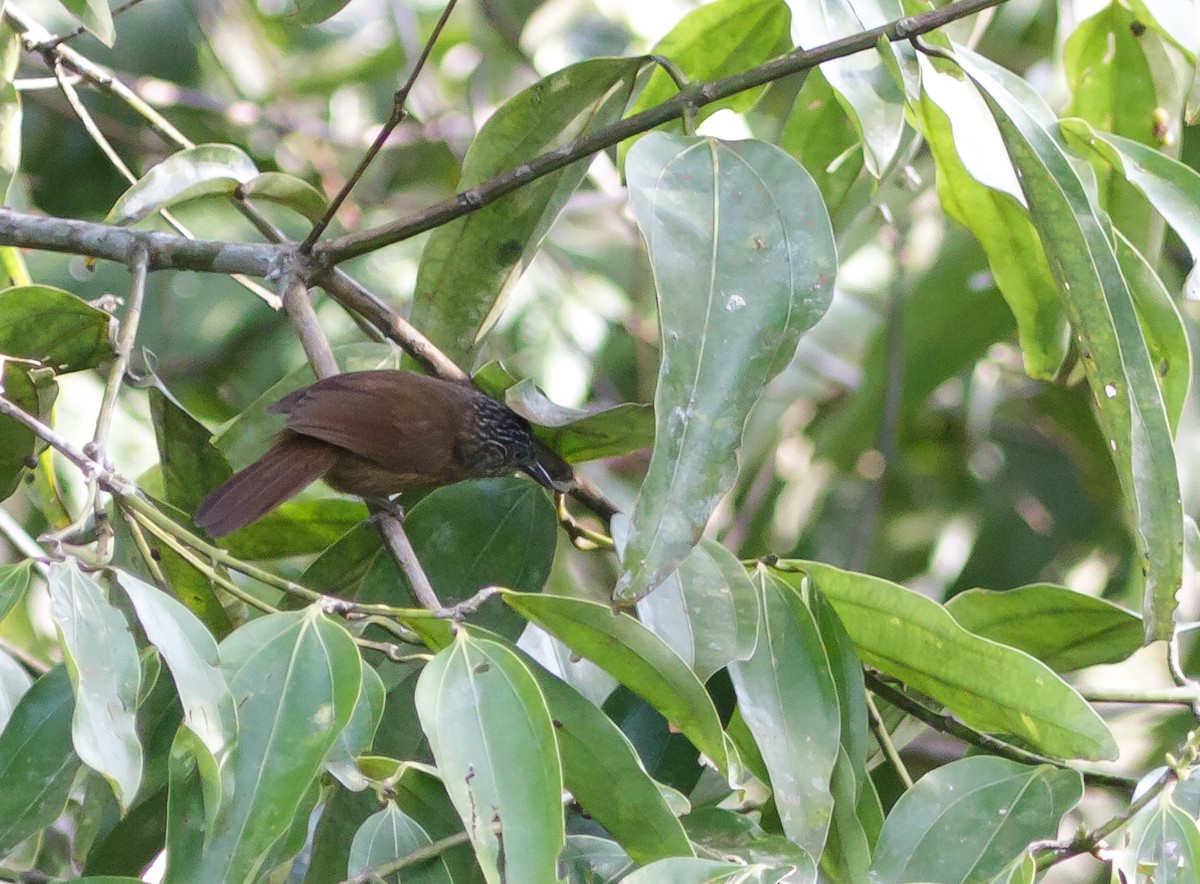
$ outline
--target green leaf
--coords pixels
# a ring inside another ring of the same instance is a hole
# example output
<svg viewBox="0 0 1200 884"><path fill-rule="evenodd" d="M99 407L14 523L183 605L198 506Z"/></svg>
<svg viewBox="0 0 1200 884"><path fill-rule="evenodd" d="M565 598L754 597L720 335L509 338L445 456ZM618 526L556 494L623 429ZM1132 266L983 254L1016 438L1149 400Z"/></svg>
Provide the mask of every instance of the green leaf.
<svg viewBox="0 0 1200 884"><path fill-rule="evenodd" d="M415 703L447 790L468 833L489 884L505 881L555 884L557 860L565 840L561 794L563 786L561 766L550 715L536 681L516 654L497 642L471 637L461 631L452 646L438 654L421 673ZM503 826L503 843L492 826Z"/></svg>
<svg viewBox="0 0 1200 884"><path fill-rule="evenodd" d="M840 715L837 691L815 619L794 590L785 582L760 566L753 577L760 604L757 645L749 658L729 665L741 715L754 737L770 777L772 793L786 836L816 857L822 853L833 809L830 781L839 752Z"/></svg>
<svg viewBox="0 0 1200 884"><path fill-rule="evenodd" d="M781 568L806 574L814 587L830 601L864 661L947 706L964 723L984 731L1015 736L1040 751L1057 758L1114 759L1118 747L1102 719L1074 690L1045 665L1022 652L974 635L962 628L943 607L924 596L888 581L811 562L780 562ZM783 578L793 583L800 575L784 573ZM987 680L980 680L979 672L988 672Z"/></svg>
<svg viewBox="0 0 1200 884"><path fill-rule="evenodd" d="M975 589L955 595L946 605L946 610L967 630L978 635L1024 651L1059 672L1124 660L1141 647L1142 625L1138 616L1110 602L1055 585L1036 584L1000 592Z"/></svg>
<svg viewBox="0 0 1200 884"><path fill-rule="evenodd" d="M389 801L386 807L366 820L355 834L351 848L347 874L352 877L404 857L433 843L427 832L393 803ZM452 884L453 880L443 857L437 856L430 861L421 863L404 871L402 877L405 884Z"/></svg>
<svg viewBox="0 0 1200 884"><path fill-rule="evenodd" d="M586 835L569 835L560 858L560 863L570 884L615 884L620 881L635 868L635 864L620 846L607 839Z"/></svg>
<svg viewBox="0 0 1200 884"><path fill-rule="evenodd" d="M922 75L922 100L913 104L914 115L928 143L937 167L937 187L941 205L953 219L971 231L988 256L989 267L1016 320L1026 373L1035 378L1049 379L1055 376L1066 354L1069 340L1062 308L1041 242L1022 204L1024 199L998 130L980 95L970 82L937 70L923 55L918 58Z"/></svg>
<svg viewBox="0 0 1200 884"><path fill-rule="evenodd" d="M52 409L57 395L58 387L49 369L37 368L30 370L28 363L5 360L0 363L0 384L6 397L25 412L39 418L45 423L52 419ZM46 445L31 430L15 420L0 415L0 500L7 498L18 486L24 470L34 468L37 463L36 456Z"/></svg>
<svg viewBox="0 0 1200 884"><path fill-rule="evenodd" d="M141 783L143 768L142 746L136 728L136 711L141 681L141 667L137 648L125 617L109 603L105 589L79 569L74 560L50 565L48 580L52 616L58 629L76 700L71 730L75 748L81 760L108 780L123 810L127 811Z"/></svg>
<svg viewBox="0 0 1200 884"><path fill-rule="evenodd" d="M94 368L113 354L109 339L110 316L67 291L44 285L27 285L0 290L0 354L35 360L61 374Z"/></svg>
<svg viewBox="0 0 1200 884"><path fill-rule="evenodd" d="M506 292L532 259L551 224L583 178L591 161L584 160L547 175L475 212L437 228L425 244L413 296L411 321L455 362L468 365L482 339L504 308ZM458 190L464 190L617 120L624 110L644 58L612 59L597 58L574 64L536 83L504 103L485 123L467 151Z"/></svg>
<svg viewBox="0 0 1200 884"><path fill-rule="evenodd" d="M23 667L7 653L0 651L0 733L2 733L19 701L33 684L33 680Z"/></svg>
<svg viewBox="0 0 1200 884"><path fill-rule="evenodd" d="M19 603L23 600L32 583L33 577L33 562L30 558L16 563L0 565L0 622Z"/></svg>
<svg viewBox="0 0 1200 884"><path fill-rule="evenodd" d="M1110 228L1091 204L1086 187L1051 133L1037 119L1049 112L1033 90L997 66L961 49L957 60L985 94L1019 174L1035 225L1039 230L1077 339L1103 432L1108 439L1135 532L1145 578L1143 613L1146 641L1171 638L1173 630L1172 616L1182 581L1182 512L1179 482L1169 423L1132 298L1113 250ZM1007 86L1023 90L1015 96Z"/></svg>
<svg viewBox="0 0 1200 884"><path fill-rule="evenodd" d="M1037 863L1031 852L1027 850L1019 855L1001 870L996 876L992 878L989 884L1034 884L1037 872Z"/></svg>
<svg viewBox="0 0 1200 884"><path fill-rule="evenodd" d="M1172 227L1188 249L1195 265L1187 278L1186 293L1191 301L1200 297L1200 220L1196 216L1195 207L1200 199L1200 173L1159 151L1133 140L1095 129L1082 120L1063 120L1059 127L1068 144L1083 155L1096 155L1109 164L1131 184L1137 188Z"/></svg>
<svg viewBox="0 0 1200 884"><path fill-rule="evenodd" d="M370 784L358 767L357 757L370 749L383 714L386 698L386 689L377 671L369 665L362 668L362 683L359 696L349 722L339 735L325 762L326 769L347 789L358 792L364 789Z"/></svg>
<svg viewBox="0 0 1200 884"><path fill-rule="evenodd" d="M924 776L898 800L884 824L871 870L871 882L936 881L945 884L988 881L1025 850L1031 841L1056 837L1062 817L1078 803L1083 793L1082 775L1074 771L1043 765L1033 767L1000 758L977 756L954 761Z"/></svg>
<svg viewBox="0 0 1200 884"><path fill-rule="evenodd" d="M407 533L433 587L443 604L453 604L488 586L502 586L524 592L539 592L549 575L557 540L557 522L552 504L540 486L526 479L513 477L468 481L434 490L413 507L405 521ZM403 594L407 584L391 556L380 555L364 579L358 594L362 600L407 605L412 597ZM485 603L472 621L515 640L525 624L496 598Z"/></svg>
<svg viewBox="0 0 1200 884"><path fill-rule="evenodd" d="M243 186L241 192L246 198L269 201L292 209L313 223L323 217L327 204L324 195L316 188L307 182L292 175L279 172L264 172L259 174Z"/></svg>
<svg viewBox="0 0 1200 884"><path fill-rule="evenodd" d="M232 693L220 665L217 642L202 623L182 604L156 588L125 572L116 570L113 575L128 596L149 641L155 646L170 669L183 710L184 721L210 753L217 768L223 764L237 734L237 711Z"/></svg>
<svg viewBox="0 0 1200 884"><path fill-rule="evenodd" d="M115 29L107 0L59 0L62 4L78 22L106 46L113 47L116 38Z"/></svg>
<svg viewBox="0 0 1200 884"><path fill-rule="evenodd" d="M80 764L71 740L71 724L74 702L69 676L64 666L58 666L37 680L20 700L0 735L0 858L23 841L48 827L63 811Z"/></svg>
<svg viewBox="0 0 1200 884"><path fill-rule="evenodd" d="M1200 867L1200 830L1196 819L1173 799L1169 790L1164 790L1157 799L1139 811L1111 842L1116 848L1113 852L1113 869L1114 881L1119 874L1129 881L1151 880L1165 884L1182 884L1194 878L1196 868ZM1154 777L1149 774L1139 785L1138 793L1146 787L1146 781Z"/></svg>
<svg viewBox="0 0 1200 884"><path fill-rule="evenodd" d="M237 702L239 736L223 772L229 779L229 797L221 803L213 826L204 829L205 812L179 812L169 820L168 843L177 838L187 844L202 836L202 848L168 855L167 881L215 882L251 880L260 874L275 842L289 831L340 732L349 721L361 688L361 659L350 635L313 606L303 611L263 616L238 629L221 643L219 650L230 689ZM184 788L172 788L172 801L196 801L197 784L194 779Z"/></svg>
<svg viewBox="0 0 1200 884"><path fill-rule="evenodd" d="M703 539L684 559L679 568L656 590L638 603L637 610L640 621L673 648L703 683L733 660L747 660L754 651L758 626L758 595L737 558L717 541Z"/></svg>
<svg viewBox="0 0 1200 884"><path fill-rule="evenodd" d="M682 733L723 772L727 765L726 748L719 718L707 691L687 665L665 642L629 615L614 612L606 606L585 600L547 594L522 594L507 592L502 595L505 602L579 654L587 658L644 699Z"/></svg>
<svg viewBox="0 0 1200 884"><path fill-rule="evenodd" d="M656 439L652 460L631 517L631 531L614 597L627 605L646 595L674 570L698 540L711 513L736 476L736 455L746 417L765 385L791 360L801 333L813 325L827 308L836 271L835 245L822 200L811 178L791 157L769 144L751 141L729 143L650 132L631 150L626 166L631 204L648 247L658 294L662 356L655 401Z"/></svg>
<svg viewBox="0 0 1200 884"><path fill-rule="evenodd" d="M204 196L235 193L238 187L255 179L260 174L253 160L240 148L227 144L204 144L177 152L153 167L119 197L105 219L105 223L122 225L134 223L162 209Z"/></svg>
<svg viewBox="0 0 1200 884"><path fill-rule="evenodd" d="M217 488L232 475L233 471L223 453L212 444L209 430L160 389L152 388L149 392L151 415L158 447L164 488L168 501L174 506L186 513L194 513L206 495Z"/></svg>
<svg viewBox="0 0 1200 884"><path fill-rule="evenodd" d="M653 47L652 53L666 58L675 64L689 81L710 82L745 70L792 49L788 31L792 15L783 0L717 0L692 9ZM656 65L646 85L630 108L629 115L642 112L673 97L680 89L667 72ZM747 111L758 99L766 87L758 87L697 109L697 123L723 108L739 112ZM623 161L633 138L621 144L620 157Z"/></svg>
<svg viewBox="0 0 1200 884"><path fill-rule="evenodd" d="M561 755L565 786L589 815L599 823L633 859L642 864L670 856L691 854L692 849L681 824L672 812L659 787L645 770L633 746L621 730L598 708L569 685L530 660L525 660L541 688L555 725L555 733Z"/></svg>
<svg viewBox="0 0 1200 884"><path fill-rule="evenodd" d="M252 560L287 558L293 556L310 554L327 548L369 518L369 511L360 501L340 498L290 500L245 527L223 537L220 543L238 558Z"/></svg>
<svg viewBox="0 0 1200 884"><path fill-rule="evenodd" d="M1115 237L1116 254L1136 308L1172 431L1177 432L1191 383L1192 369L1191 347L1182 315L1159 277L1147 260L1118 230Z"/></svg>
<svg viewBox="0 0 1200 884"><path fill-rule="evenodd" d="M296 20L305 24L314 24L322 22L335 15L348 4L350 0L295 0L296 11L295 16Z"/></svg>
<svg viewBox="0 0 1200 884"><path fill-rule="evenodd" d="M795 880L816 880L817 868L812 857L800 846L780 835L767 832L748 815L714 807L698 807L682 819L690 838L705 851L729 859L737 858L749 864L756 863L772 866L794 865L800 871Z"/></svg>
<svg viewBox="0 0 1200 884"><path fill-rule="evenodd" d="M897 63L895 57L888 58L894 51L884 40L875 52L863 52L821 64L821 71L850 115L861 136L867 170L878 179L891 163L899 148L904 122L904 93L895 71ZM810 49L902 17L898 2L847 2L843 0L788 0L792 11L792 37L798 47Z"/></svg>

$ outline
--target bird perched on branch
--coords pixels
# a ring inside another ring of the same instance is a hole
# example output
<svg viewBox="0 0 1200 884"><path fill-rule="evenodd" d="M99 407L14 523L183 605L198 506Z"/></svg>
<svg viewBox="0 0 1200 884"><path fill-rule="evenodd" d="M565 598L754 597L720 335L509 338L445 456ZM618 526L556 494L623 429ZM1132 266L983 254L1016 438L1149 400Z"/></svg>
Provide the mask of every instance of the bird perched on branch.
<svg viewBox="0 0 1200 884"><path fill-rule="evenodd" d="M567 491L574 483L571 467L534 437L527 420L466 382L453 382L399 370L377 370L337 374L290 393L269 409L287 415L285 428L270 450L207 496L197 511L195 521L213 537L224 536L256 520L320 478L336 490L365 497L386 497L412 488L431 488L473 478L503 476L521 469L550 490Z"/></svg>

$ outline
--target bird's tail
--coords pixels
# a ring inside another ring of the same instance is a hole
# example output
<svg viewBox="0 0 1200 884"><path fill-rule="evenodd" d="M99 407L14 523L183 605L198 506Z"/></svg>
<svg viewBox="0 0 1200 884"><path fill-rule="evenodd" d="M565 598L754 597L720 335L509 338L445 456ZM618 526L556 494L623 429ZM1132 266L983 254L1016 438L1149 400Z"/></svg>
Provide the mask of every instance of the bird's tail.
<svg viewBox="0 0 1200 884"><path fill-rule="evenodd" d="M336 461L337 451L333 446L319 440L289 433L255 462L238 472L205 498L195 515L195 523L206 530L211 537L220 537L242 528L289 499L331 469Z"/></svg>

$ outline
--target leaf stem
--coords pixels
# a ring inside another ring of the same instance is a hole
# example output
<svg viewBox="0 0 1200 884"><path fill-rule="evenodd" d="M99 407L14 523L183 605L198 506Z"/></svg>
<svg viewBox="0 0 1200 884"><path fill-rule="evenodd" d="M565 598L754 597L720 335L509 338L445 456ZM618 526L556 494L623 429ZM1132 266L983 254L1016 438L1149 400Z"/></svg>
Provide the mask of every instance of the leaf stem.
<svg viewBox="0 0 1200 884"><path fill-rule="evenodd" d="M870 727L881 749L895 770L906 789L912 789L914 782L909 772L893 742L870 691L866 691L865 695Z"/></svg>

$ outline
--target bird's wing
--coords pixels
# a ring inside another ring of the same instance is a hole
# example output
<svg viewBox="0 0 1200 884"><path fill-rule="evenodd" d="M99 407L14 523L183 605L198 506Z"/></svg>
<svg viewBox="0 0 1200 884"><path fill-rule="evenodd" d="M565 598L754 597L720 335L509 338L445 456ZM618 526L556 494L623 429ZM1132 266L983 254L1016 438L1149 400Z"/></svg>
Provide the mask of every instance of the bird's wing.
<svg viewBox="0 0 1200 884"><path fill-rule="evenodd" d="M464 407L469 408L468 393L457 385L406 372L385 370L347 373L327 378L293 393L276 403L271 410L288 414L286 429L328 442L399 473L435 473L442 469L455 453L454 443Z"/></svg>

